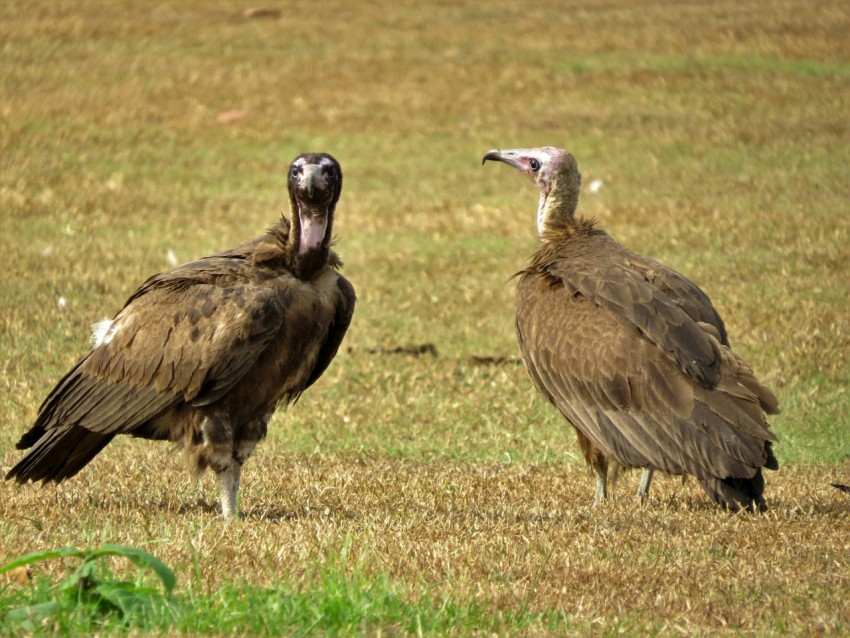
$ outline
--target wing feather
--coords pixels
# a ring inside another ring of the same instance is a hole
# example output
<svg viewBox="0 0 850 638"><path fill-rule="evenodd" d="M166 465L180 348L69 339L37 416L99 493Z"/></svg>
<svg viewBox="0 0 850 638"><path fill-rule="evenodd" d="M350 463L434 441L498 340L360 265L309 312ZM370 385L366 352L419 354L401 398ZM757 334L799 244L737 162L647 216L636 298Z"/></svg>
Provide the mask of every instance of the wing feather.
<svg viewBox="0 0 850 638"><path fill-rule="evenodd" d="M640 255L620 246L624 263L631 269L638 273L651 285L681 306L688 316L698 322L703 322L715 328L717 332L717 339L724 345L729 345L725 324L706 293L692 281L677 271L664 265L653 259Z"/></svg>
<svg viewBox="0 0 850 638"><path fill-rule="evenodd" d="M535 384L585 436L607 456L626 466L656 468L675 474L692 474L704 480L720 477L751 478L767 459L765 442L774 438L761 411L760 398L737 376L742 365L730 365L740 360L710 333L687 316L679 326L690 324L699 331L716 361L716 383L709 388L670 357L671 343L682 353L689 350L675 343L677 333L652 324L682 317L674 303L659 311L654 304L662 293L652 286L650 291L632 279L621 287L612 284L560 286L551 283L551 269L546 276L525 273L517 287L517 323L521 350ZM650 299L650 311L637 310L636 299ZM637 329L641 318L646 318L646 330ZM681 334L692 335L693 329Z"/></svg>
<svg viewBox="0 0 850 638"><path fill-rule="evenodd" d="M150 279L136 292L112 321L110 338L94 346L60 382L41 406L34 430L42 433L52 428L72 425L103 434L128 433L181 401L202 405L214 402L225 394L244 376L280 328L287 300L286 290L255 285L243 271L244 261L221 259L201 260Z"/></svg>
<svg viewBox="0 0 850 638"><path fill-rule="evenodd" d="M327 338L320 348L315 365L306 384L305 389L313 384L324 372L336 354L352 319L356 301L356 297L354 289L350 282L340 275L337 280L337 286L334 316L328 331Z"/></svg>
<svg viewBox="0 0 850 638"><path fill-rule="evenodd" d="M572 288L594 303L609 310L614 318L626 326L638 330L670 357L687 374L702 384L711 387L719 381L719 357L706 332L677 304L645 280L642 276L619 263L584 264L575 269L566 264L559 264L551 269L551 273L569 283Z"/></svg>
<svg viewBox="0 0 850 638"><path fill-rule="evenodd" d="M526 272L543 271L571 294L580 294L597 304L608 309L619 322L638 330L665 352L689 375L707 387L713 387L719 380L719 353L700 323L713 327L721 344L728 345L725 326L707 295L694 283L676 271L656 261L630 251L591 225L543 248L535 257L535 265Z"/></svg>

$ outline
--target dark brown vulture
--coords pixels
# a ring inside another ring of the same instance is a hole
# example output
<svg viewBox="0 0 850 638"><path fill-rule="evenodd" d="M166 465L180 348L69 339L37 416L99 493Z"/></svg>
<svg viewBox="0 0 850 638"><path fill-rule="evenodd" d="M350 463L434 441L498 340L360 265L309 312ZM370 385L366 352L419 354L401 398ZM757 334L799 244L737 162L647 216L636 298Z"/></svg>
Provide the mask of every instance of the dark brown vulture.
<svg viewBox="0 0 850 638"><path fill-rule="evenodd" d="M591 221L575 215L582 180L574 157L560 148L544 148L489 151L483 159L502 161L526 174L540 189L537 223L541 245L528 267L518 274L516 321L520 350L535 385L574 426L586 460L597 478L596 504L606 498L609 460L626 467L644 468L639 494L646 495L653 470L696 477L713 500L730 509L764 509L762 468L779 468L771 446L774 437L764 415L778 413L777 397L757 380L749 366L729 347L725 326L705 293L698 286L674 270L622 247Z"/></svg>
<svg viewBox="0 0 850 638"><path fill-rule="evenodd" d="M267 431L267 423L279 403L289 404L320 377L337 352L354 312L355 294L351 284L336 271L342 264L330 247L335 208L341 192L342 176L338 162L327 153L302 154L291 163L288 179L292 223L284 217L263 236L232 249L151 277L130 298L114 318L96 326L93 346L62 379L41 405L35 424L16 446L31 451L5 475L7 479L59 482L75 475L118 434L183 443L191 467L198 473L209 467L218 475L223 516L238 515L237 496L242 466Z"/></svg>

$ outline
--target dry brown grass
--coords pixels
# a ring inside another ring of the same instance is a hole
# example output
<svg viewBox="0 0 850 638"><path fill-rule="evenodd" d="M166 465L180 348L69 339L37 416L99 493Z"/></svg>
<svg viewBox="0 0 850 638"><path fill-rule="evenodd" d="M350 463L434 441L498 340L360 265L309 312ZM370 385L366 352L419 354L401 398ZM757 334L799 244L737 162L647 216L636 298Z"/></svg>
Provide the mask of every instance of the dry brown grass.
<svg viewBox="0 0 850 638"><path fill-rule="evenodd" d="M836 468L787 468L768 479L770 511L761 516L726 514L711 506L696 483L660 477L649 502L641 508L631 495L637 475L627 476L610 503L591 509L592 480L578 464L489 463L387 458L377 454L259 454L245 475L244 520L225 524L217 516L212 481L204 481L200 492L180 472L179 455L166 455L164 447L120 441L87 471L83 482L42 489L1 485L0 514L6 523L0 554L10 556L37 548L68 544L84 546L105 540L142 547L158 555L197 590L213 592L220 584L241 581L271 586L283 578L299 579L350 536L352 564L363 559L370 573L387 573L404 596L415 598L423 592L456 600L474 600L502 611L527 605L529 612L560 610L574 621L609 630L624 622L626 627L654 627L658 632L713 632L724 628L759 633L787 630L835 633L847 629L850 609L846 593L850 584L850 498L829 486Z"/></svg>
<svg viewBox="0 0 850 638"><path fill-rule="evenodd" d="M577 628L596 633L847 633L850 499L827 484L850 481L850 318L848 314L850 163L850 9L843 1L587 2L290 2L276 19L246 20L238 3L156 4L9 1L0 5L0 255L0 448L4 470L20 457L11 448L52 386L85 349L89 325L114 311L144 278L166 267L169 248L183 261L224 248L262 231L284 205L282 169L302 149L328 150L342 161L346 181L336 224L346 274L358 289L359 305L343 351L325 376L287 414L275 416L270 436L245 469L244 521L225 525L215 517L211 476L196 489L169 446L117 440L78 478L56 489L0 485L0 558L67 544L127 543L151 550L177 569L182 588L211 591L232 578L271 584L282 574L300 579L348 535L357 558L413 599L422 592L481 602L496 613L523 608L564 613ZM565 145L578 157L586 181L603 179L599 194L584 194L580 207L624 243L677 267L707 290L727 321L732 343L779 394L784 413L773 421L782 469L767 476L767 516L730 516L711 507L694 482L660 479L647 506L638 509L630 496L636 477L628 477L613 502L591 510L592 480L581 467L571 432L536 394L521 366L473 366L469 356L516 357L511 276L533 250L534 191L519 175L479 168L480 157L490 147ZM440 356L376 355L370 349L433 342Z"/></svg>

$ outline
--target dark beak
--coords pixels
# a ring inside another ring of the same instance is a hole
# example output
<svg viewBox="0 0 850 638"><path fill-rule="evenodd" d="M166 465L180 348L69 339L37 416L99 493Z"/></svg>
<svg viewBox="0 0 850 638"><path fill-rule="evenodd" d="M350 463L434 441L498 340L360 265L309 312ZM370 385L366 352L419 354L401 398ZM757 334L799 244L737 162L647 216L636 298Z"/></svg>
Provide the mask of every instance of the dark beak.
<svg viewBox="0 0 850 638"><path fill-rule="evenodd" d="M488 160L503 162L521 171L525 172L525 166L519 159L521 152L517 150L502 150L494 149L486 153L482 160L482 165Z"/></svg>
<svg viewBox="0 0 850 638"><path fill-rule="evenodd" d="M500 161L502 160L499 150L489 150L485 155L482 160L482 166L487 160Z"/></svg>
<svg viewBox="0 0 850 638"><path fill-rule="evenodd" d="M302 187L306 190L308 198L313 198L314 190L318 184L318 177L319 173L317 166L311 164L305 166L302 181Z"/></svg>
<svg viewBox="0 0 850 638"><path fill-rule="evenodd" d="M304 165L302 174L297 177L294 187L302 203L310 207L317 206L326 206L333 196L333 189L329 179L321 166L313 164Z"/></svg>

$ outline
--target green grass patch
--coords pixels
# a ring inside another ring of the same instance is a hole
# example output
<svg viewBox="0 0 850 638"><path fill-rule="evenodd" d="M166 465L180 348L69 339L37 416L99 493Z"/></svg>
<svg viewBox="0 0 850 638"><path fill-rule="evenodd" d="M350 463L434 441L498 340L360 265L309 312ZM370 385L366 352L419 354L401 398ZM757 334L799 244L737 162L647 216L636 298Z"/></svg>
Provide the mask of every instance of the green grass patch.
<svg viewBox="0 0 850 638"><path fill-rule="evenodd" d="M15 634L19 632L32 633L47 630L67 635L95 632L111 625L123 629L135 626L150 627L163 615L169 615L169 598L176 584L175 574L153 555L133 547L106 545L90 550L79 550L73 547L30 553L0 567L0 574L15 574L19 582L31 579L31 566L48 560L65 559L79 559L79 565L59 582L53 585L42 579L27 592L14 590L10 595L0 592L0 609L5 609L0 620L3 631ZM163 592L158 587L145 584L141 577L134 580L118 580L106 563L107 557L119 557L127 559L139 568L152 571L159 579Z"/></svg>
<svg viewBox="0 0 850 638"><path fill-rule="evenodd" d="M338 549L330 548L322 561L297 579L283 577L275 586L261 587L245 582L228 584L212 592L174 592L176 581L174 572L149 553L130 547L104 546L85 551L70 548L26 554L0 568L0 573L17 573L21 583L32 579L31 566L46 560L81 559L80 566L56 584L40 573L28 587L8 585L0 590L0 635L40 635L123 634L141 630L147 632L174 632L191 635L345 635L387 631L416 635L438 635L489 632L520 632L534 626L553 631L566 626L559 613L530 613L520 600L517 608L493 614L486 604L436 599L425 591L408 601L384 573L372 574L367 570L365 554L355 559L350 556L351 538L347 537ZM136 581L117 580L103 559L110 556L126 558L142 569L150 569L160 579L163 591Z"/></svg>

